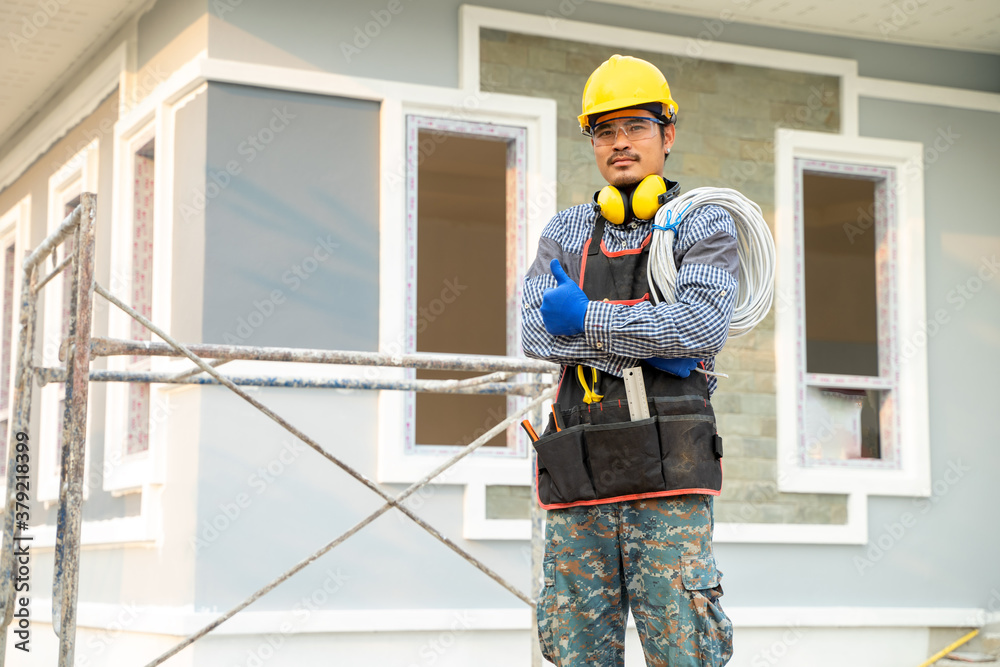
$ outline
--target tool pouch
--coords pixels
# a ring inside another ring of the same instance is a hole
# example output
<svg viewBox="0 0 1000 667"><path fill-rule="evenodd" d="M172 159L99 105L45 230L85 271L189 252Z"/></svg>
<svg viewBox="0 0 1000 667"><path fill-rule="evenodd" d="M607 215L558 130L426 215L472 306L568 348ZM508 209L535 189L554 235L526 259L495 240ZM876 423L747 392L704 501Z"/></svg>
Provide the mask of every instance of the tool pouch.
<svg viewBox="0 0 1000 667"><path fill-rule="evenodd" d="M593 392L603 395L602 403L583 403L588 395L565 366L557 399L565 426L557 432L551 415L546 429L534 444L537 454L537 484L539 504L546 509L595 504L641 498L695 493L719 495L722 482L722 442L717 433L706 378L696 373L682 379L641 362L650 418L631 422L623 379L604 373L599 387L592 387ZM579 284L589 299L631 306L651 301L651 288L647 276L650 234L638 248L611 252L603 241L606 220L597 214L591 238L582 247ZM670 192L677 193L676 183L668 182Z"/></svg>
<svg viewBox="0 0 1000 667"><path fill-rule="evenodd" d="M641 498L696 493L719 495L722 479L721 465L722 443L716 431L714 412L710 404L700 395L653 397L648 401L650 418L631 422L627 403L618 402L576 406L561 415L566 427L557 432L551 415L546 429L534 444L537 454L537 487L539 504L547 509L596 504Z"/></svg>

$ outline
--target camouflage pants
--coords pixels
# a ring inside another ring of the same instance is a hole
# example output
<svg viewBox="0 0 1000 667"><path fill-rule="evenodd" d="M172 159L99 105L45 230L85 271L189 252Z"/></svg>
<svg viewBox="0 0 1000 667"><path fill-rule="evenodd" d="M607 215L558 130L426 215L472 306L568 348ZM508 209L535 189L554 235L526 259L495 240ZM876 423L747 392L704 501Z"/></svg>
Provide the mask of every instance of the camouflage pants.
<svg viewBox="0 0 1000 667"><path fill-rule="evenodd" d="M711 495L681 495L548 511L546 522L546 551L543 564L545 581L536 609L543 656L558 667L621 667L624 663L625 626L629 607L633 613L648 667L715 667L727 664L732 654L732 624L718 603L723 591L712 548L713 513Z"/></svg>

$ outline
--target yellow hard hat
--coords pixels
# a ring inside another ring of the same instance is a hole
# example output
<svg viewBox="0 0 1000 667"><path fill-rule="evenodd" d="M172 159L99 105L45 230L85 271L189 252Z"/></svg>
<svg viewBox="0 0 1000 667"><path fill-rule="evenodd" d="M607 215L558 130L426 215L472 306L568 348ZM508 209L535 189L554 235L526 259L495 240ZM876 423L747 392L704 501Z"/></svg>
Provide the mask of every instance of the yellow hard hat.
<svg viewBox="0 0 1000 667"><path fill-rule="evenodd" d="M584 88L582 99L582 114L577 116L582 130L586 132L589 125L589 116L644 104L660 102L663 106L663 115L673 119L678 109L678 105L671 96L669 86L662 72L655 66L647 61L638 58L616 54L600 65L590 76Z"/></svg>

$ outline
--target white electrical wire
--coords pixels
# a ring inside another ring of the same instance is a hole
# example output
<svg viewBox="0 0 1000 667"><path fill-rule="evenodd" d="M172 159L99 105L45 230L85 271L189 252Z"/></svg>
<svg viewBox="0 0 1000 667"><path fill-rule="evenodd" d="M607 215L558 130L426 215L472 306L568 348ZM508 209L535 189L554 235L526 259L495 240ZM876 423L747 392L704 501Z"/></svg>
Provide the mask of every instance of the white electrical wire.
<svg viewBox="0 0 1000 667"><path fill-rule="evenodd" d="M647 276L655 304L660 302L658 290L666 303L674 303L677 269L674 262L673 247L676 228L686 213L708 204L715 204L727 210L732 216L736 224L739 264L736 303L729 331L729 337L738 337L749 332L764 319L772 304L775 267L775 249L773 237L762 216L760 207L737 191L729 188L701 187L677 197L661 207L655 215L647 271Z"/></svg>

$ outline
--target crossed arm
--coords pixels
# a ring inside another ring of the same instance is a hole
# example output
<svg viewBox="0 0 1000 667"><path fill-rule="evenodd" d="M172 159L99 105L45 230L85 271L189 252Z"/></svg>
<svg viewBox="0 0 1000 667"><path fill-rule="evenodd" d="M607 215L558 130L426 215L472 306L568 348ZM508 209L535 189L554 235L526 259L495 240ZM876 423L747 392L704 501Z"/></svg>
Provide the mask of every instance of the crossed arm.
<svg viewBox="0 0 1000 667"><path fill-rule="evenodd" d="M536 258L525 279L522 302L523 348L527 356L544 359L565 365L584 364L621 376L622 370L650 357L673 358L711 358L721 350L726 340L736 297L738 264L735 225L730 215L719 206L705 206L686 217L675 245L675 260L680 261L676 285L676 302L672 304L644 302L631 306L595 301L587 303L582 333L571 335L552 335L546 328L540 311L544 292L557 286L557 281L548 268L552 258L559 259L572 280L578 279L580 255L566 250L568 232L559 215L550 221L543 232Z"/></svg>

